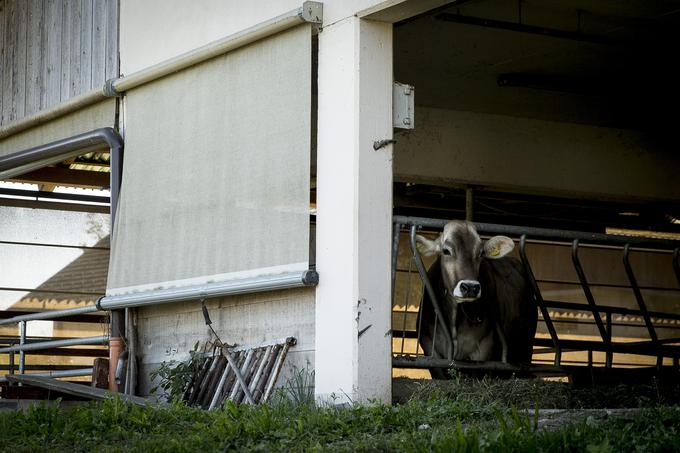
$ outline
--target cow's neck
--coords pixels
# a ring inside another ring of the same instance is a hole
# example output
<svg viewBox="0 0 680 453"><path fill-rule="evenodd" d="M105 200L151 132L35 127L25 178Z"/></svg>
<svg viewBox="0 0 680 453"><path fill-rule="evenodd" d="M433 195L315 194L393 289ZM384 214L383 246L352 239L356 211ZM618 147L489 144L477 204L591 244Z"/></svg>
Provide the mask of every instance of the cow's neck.
<svg viewBox="0 0 680 453"><path fill-rule="evenodd" d="M464 319L468 323L473 325L477 324L481 324L485 319L482 303L478 302L467 302L463 303L458 303L458 322L462 322Z"/></svg>

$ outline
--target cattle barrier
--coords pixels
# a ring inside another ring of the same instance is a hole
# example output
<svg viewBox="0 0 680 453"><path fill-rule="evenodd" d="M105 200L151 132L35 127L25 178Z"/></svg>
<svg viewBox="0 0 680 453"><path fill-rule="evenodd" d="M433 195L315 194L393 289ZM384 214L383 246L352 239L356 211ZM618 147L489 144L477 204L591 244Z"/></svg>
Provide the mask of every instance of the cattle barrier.
<svg viewBox="0 0 680 453"><path fill-rule="evenodd" d="M587 367L594 367L593 353L604 353L604 369L615 368L613 354L628 354L656 358L656 370L670 361L674 370L678 369L680 358L680 312L649 310L643 291L663 290L670 293L674 302L680 303L680 242L670 240L562 230L480 223L472 222L481 236L501 234L509 236L519 244L519 257L523 264L543 326L547 332L547 338L535 337L534 342L534 355L555 354L552 363L541 363L536 360L530 365L521 365L498 362L472 362L425 356L421 347L419 310L424 291L428 292L436 313L440 312L438 299L428 278L425 266L416 247L416 232L440 232L449 220L416 217L394 216L392 250L393 368L448 368L548 375L568 375L572 367L562 359L565 353L578 351L587 352ZM532 264L527 255L528 244L547 244L557 247L570 247L571 266L578 279L572 283L581 289L585 303L560 300L549 300L543 297L541 286L550 283L536 278ZM600 283L590 284L579 253L585 249L606 250L619 253L627 281L626 285ZM639 285L630 258L633 252L668 256L669 273L675 276L677 288L661 288ZM632 291L636 308L606 304L597 304L593 286ZM634 319L646 332L648 338L637 341L617 341L612 328L633 325L619 319ZM561 335L555 325L559 323L594 328L596 335L584 338L570 338L574 335ZM408 269L398 269L401 239L405 232L407 236L408 250ZM416 311L408 309L417 305L411 300L413 291L411 276L417 275L422 285ZM553 320L549 310L581 315L576 319ZM664 329L676 329L675 335L662 339L657 331L662 320ZM401 290L397 291L398 274L404 274L406 281ZM447 337L451 335L447 325L437 321L434 328L446 328ZM397 300L397 294L405 293L405 300ZM411 345L409 351L405 347L409 340ZM393 308L403 305L403 309Z"/></svg>

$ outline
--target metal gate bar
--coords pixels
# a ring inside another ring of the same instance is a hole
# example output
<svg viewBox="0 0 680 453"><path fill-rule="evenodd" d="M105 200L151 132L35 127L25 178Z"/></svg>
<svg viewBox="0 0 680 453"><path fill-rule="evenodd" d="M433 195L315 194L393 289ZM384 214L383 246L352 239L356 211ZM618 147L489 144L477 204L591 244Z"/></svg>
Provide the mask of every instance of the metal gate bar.
<svg viewBox="0 0 680 453"><path fill-rule="evenodd" d="M531 267L526 254L526 235L523 234L520 239L520 255L526 274L529 279L533 292L535 302L540 310L555 349L555 357L554 362L555 366L561 365L562 348L554 325L550 316Z"/></svg>
<svg viewBox="0 0 680 453"><path fill-rule="evenodd" d="M544 364L516 368L520 370L538 372L540 367L548 374L563 370L561 359L563 351L588 351L592 358L592 351L601 351L606 353L605 367L611 368L614 352L651 356L657 357L657 368L662 366L664 357L672 358L676 367L680 358L680 347L671 344L680 342L680 338L670 338L659 340L651 317L667 319L680 320L680 314L668 313L648 310L629 260L631 246L650 252L672 253L672 266L674 274L680 285L680 249L675 242L659 239L613 236L602 234L538 228L474 223L479 233L503 234L520 236L519 252L533 291L534 298L551 338L534 338L534 345L548 347L535 352L555 352L554 366L548 370ZM527 235L539 240L555 240L571 243L572 263L588 304L544 300L526 253ZM578 255L579 247L590 247L623 249L624 265L630 286L618 285L613 286L633 289L639 310L611 306L598 306L592 292ZM409 263L409 276L411 263L415 263L424 288L428 292L437 316L435 323L436 330L441 312L439 304L416 246L416 231L421 228L441 229L449 220L394 216L392 274L393 306L395 296L399 242L402 228L407 227L411 252ZM418 350L420 343L421 325L416 325L416 332L406 332L406 314L408 310L408 298L411 292L409 286L404 309L401 352L393 357L393 365L397 367L414 368L456 367L462 369L510 370L507 366L494 362L472 364L452 361L448 359L421 356ZM580 340L566 340L559 337L547 308L583 311L591 312L602 341ZM612 329L615 324L612 319L613 314L641 316L651 339L627 343L612 343ZM404 354L404 339L416 337L417 341L415 357ZM447 336L455 340L455 331L446 330ZM443 322L440 328L448 328ZM584 246L581 241L589 242ZM601 313L605 314L604 323ZM672 288L663 288L672 292Z"/></svg>
<svg viewBox="0 0 680 453"><path fill-rule="evenodd" d="M659 354L657 357L657 367L660 368L663 364L663 356L660 351L660 344L653 324L637 282L629 260L630 249L629 244L624 245L623 261L626 272L637 302L641 312L650 337L655 347L659 350Z"/></svg>
<svg viewBox="0 0 680 453"><path fill-rule="evenodd" d="M605 362L607 367L611 367L613 359L613 354L611 351L611 345L610 338L611 324L609 324L607 329L603 324L598 308L596 304L584 271L578 256L579 240L575 239L572 243L571 253L572 263L579 279L583 291L596 323L598 330L603 341L607 347L606 358ZM592 357L590 356L589 362L592 363Z"/></svg>

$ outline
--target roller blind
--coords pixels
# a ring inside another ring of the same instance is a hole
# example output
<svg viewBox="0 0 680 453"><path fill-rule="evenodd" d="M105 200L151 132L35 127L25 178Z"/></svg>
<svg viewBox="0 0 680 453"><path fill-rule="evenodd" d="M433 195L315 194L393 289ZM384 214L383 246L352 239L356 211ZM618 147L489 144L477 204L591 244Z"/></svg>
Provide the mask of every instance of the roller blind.
<svg viewBox="0 0 680 453"><path fill-rule="evenodd" d="M100 102L40 125L0 140L0 157L67 138L96 129L106 127L113 127L115 122L116 99L107 99Z"/></svg>
<svg viewBox="0 0 680 453"><path fill-rule="evenodd" d="M122 186L112 244L107 294L115 295L232 280L264 275L307 270L309 257L309 220L311 85L311 26L302 25L127 92L124 105L125 143L126 150Z"/></svg>

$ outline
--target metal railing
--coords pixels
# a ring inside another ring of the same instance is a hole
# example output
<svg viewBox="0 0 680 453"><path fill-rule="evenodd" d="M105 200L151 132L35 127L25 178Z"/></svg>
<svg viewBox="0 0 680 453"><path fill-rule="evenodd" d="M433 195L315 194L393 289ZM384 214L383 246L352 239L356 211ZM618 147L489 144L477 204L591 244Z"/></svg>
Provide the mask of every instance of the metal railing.
<svg viewBox="0 0 680 453"><path fill-rule="evenodd" d="M26 357L28 352L40 355L82 357L95 357L103 355L109 355L107 351L99 349L70 349L74 346L107 345L109 340L109 335L74 338L42 339L28 338L27 333L27 321L66 318L96 310L92 310L90 306L80 308L56 311L38 312L0 320L0 325L19 324L19 337L0 338L0 345L6 345L0 348L0 354L8 354L8 364L6 368L9 374L25 374L29 369L44 370L52 368L52 370L42 373L30 373L39 376L61 377L82 376L92 375L92 368L83 368L81 364L76 366L62 365L40 365L26 366ZM93 316L91 322L100 322L100 317ZM18 366L17 368L15 354L19 354ZM76 322L83 322L82 317L78 317ZM0 381L6 381L3 376Z"/></svg>
<svg viewBox="0 0 680 453"><path fill-rule="evenodd" d="M448 358L426 356L421 346L420 306L425 290L433 304L435 312L439 314L441 302L433 290L415 243L416 232L420 230L440 231L449 220L397 216L393 218L392 281L393 307L403 304L403 310L393 311L393 338L397 339L393 348L393 366L407 368L455 367L461 369L482 369L517 371L538 371L547 374L565 372L561 359L565 352L584 351L588 352L588 365L593 366L592 352L605 352L605 367L612 368L614 352L655 357L657 368L662 366L664 358L672 359L676 368L680 357L680 341L680 331L671 338L660 339L657 331L659 319L680 321L680 314L649 310L642 290L661 289L672 292L680 301L680 244L676 241L527 227L474 223L480 235L503 234L514 238L519 244L519 254L532 289L534 300L549 338L534 338L535 354L554 353L553 365L520 366L496 362L478 363L452 362L450 354ZM527 254L528 243L544 244L571 248L571 264L578 278L576 284L582 289L586 303L544 300L540 286L544 281L537 279ZM579 255L583 248L607 249L620 252L629 285L601 284L595 285L629 289L633 292L637 309L597 304ZM679 288L640 287L630 262L631 251L670 255L671 272L677 281ZM552 318L549 310L588 313L593 320L570 320L566 322L583 324L596 329L598 340L568 339L561 337L555 325L566 321ZM634 317L641 320L648 337L645 341L617 342L612 332L614 325L625 325L613 321L613 315ZM405 287L405 300L396 301L398 269L400 236L404 233L408 236L409 256ZM417 301L418 311L408 310L416 304L411 300L413 266L423 286ZM438 315L434 328L448 328ZM455 350L455 326L453 326L452 344ZM411 343L410 351L404 350L408 339Z"/></svg>

